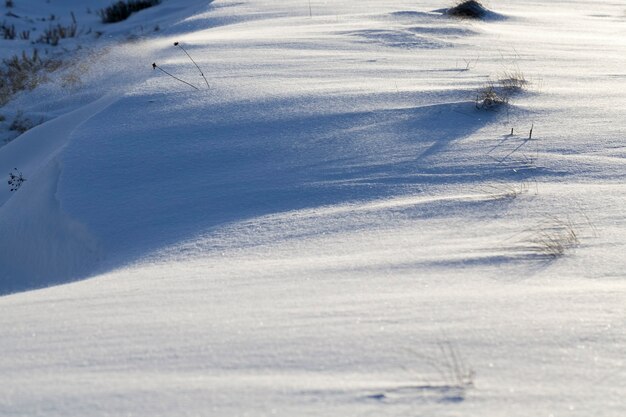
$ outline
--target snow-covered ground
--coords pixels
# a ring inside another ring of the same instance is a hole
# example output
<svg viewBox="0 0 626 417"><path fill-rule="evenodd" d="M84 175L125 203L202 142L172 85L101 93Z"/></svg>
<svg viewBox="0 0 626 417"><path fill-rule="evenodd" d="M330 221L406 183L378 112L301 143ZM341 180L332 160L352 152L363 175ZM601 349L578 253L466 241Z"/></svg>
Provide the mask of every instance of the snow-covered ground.
<svg viewBox="0 0 626 417"><path fill-rule="evenodd" d="M492 0L486 5L496 13L483 21L452 19L440 11L451 4L440 0L394 1L167 0L114 26L98 23L94 10L109 3L95 0L76 17L103 34L72 39L63 56L72 60L36 89L19 95L0 110L9 117L21 110L48 120L0 148L0 174L18 168L27 180L16 192L0 186L0 415L21 416L214 416L623 416L626 412L626 184L626 6L617 2L585 0ZM528 83L495 111L476 108L476 92L511 75L523 75ZM16 0L16 13L68 15L73 2L56 0L28 10ZM185 53L173 44L178 41L205 72L210 88ZM151 63L198 87L197 91L153 68Z"/></svg>

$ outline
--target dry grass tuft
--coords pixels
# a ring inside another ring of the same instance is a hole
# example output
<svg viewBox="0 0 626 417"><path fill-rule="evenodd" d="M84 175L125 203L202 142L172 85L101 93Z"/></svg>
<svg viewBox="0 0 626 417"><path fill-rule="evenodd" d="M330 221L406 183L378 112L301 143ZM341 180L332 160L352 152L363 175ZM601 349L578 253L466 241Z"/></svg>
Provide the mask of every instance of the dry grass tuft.
<svg viewBox="0 0 626 417"><path fill-rule="evenodd" d="M519 93L529 84L524 75L519 69L512 71L504 71L498 78L496 82L490 81L478 90L475 99L477 109L494 110L503 105L508 105L512 96Z"/></svg>
<svg viewBox="0 0 626 417"><path fill-rule="evenodd" d="M528 233L522 246L523 250L535 255L546 258L555 259L564 256L568 251L580 245L579 231L580 227L570 219L563 219L556 216L547 216L544 220ZM590 225L587 219L588 225Z"/></svg>
<svg viewBox="0 0 626 417"><path fill-rule="evenodd" d="M579 245L580 243L579 238L572 222L570 221L564 221L557 218L553 218L551 223L542 228L537 230L537 234L530 242L529 248L534 252L541 255L552 258L557 258L564 255L566 251Z"/></svg>
<svg viewBox="0 0 626 417"><path fill-rule="evenodd" d="M503 89L507 91L511 94L522 90L529 84L524 75L519 69L511 71L504 71L500 76L498 82L499 86Z"/></svg>
<svg viewBox="0 0 626 417"><path fill-rule="evenodd" d="M57 60L48 58L42 58L36 48L30 56L24 52L20 55L16 55L8 59L3 60L0 66L0 106L6 104L14 94L24 90L31 90L41 83L47 80L46 73L51 72L57 69L61 66L61 62Z"/></svg>
<svg viewBox="0 0 626 417"><path fill-rule="evenodd" d="M518 183L500 182L495 182L486 184L481 188L485 192L491 194L493 199L514 199L521 195L529 192L531 188L531 183L527 181L522 181Z"/></svg>
<svg viewBox="0 0 626 417"><path fill-rule="evenodd" d="M493 110L501 106L509 104L509 95L504 91L498 87L493 82L489 82L478 91L475 98L475 104L477 109L489 110Z"/></svg>

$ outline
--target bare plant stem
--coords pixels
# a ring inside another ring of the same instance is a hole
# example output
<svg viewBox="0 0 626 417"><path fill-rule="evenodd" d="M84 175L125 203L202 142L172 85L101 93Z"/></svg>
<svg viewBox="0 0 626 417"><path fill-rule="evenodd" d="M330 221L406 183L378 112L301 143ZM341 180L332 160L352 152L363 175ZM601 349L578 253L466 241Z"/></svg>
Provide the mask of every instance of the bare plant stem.
<svg viewBox="0 0 626 417"><path fill-rule="evenodd" d="M199 88L194 85L187 82L171 74L157 65L156 63L152 63L153 69L158 69L164 73L177 80L183 83L188 85L193 88L197 90L199 90Z"/></svg>
<svg viewBox="0 0 626 417"><path fill-rule="evenodd" d="M207 79L206 78L201 69L195 61L186 50L179 42L175 42L173 46L178 46L189 58L196 67L200 73L204 80L206 84L208 89L210 89L210 86Z"/></svg>

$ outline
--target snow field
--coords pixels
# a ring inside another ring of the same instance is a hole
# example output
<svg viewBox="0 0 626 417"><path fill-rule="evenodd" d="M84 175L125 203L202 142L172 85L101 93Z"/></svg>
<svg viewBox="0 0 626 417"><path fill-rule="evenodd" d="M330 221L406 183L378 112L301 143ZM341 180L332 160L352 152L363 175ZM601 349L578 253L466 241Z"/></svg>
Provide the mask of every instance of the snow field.
<svg viewBox="0 0 626 417"><path fill-rule="evenodd" d="M149 12L168 23L157 36L113 47L86 74L77 101L48 95L56 86L31 94L53 97L36 105L45 108L61 102L79 109L35 129L0 150L0 170L18 160L29 180L17 194L1 194L0 291L32 290L0 297L0 415L217 415L221 416L266 415L621 416L624 412L624 266L623 105L623 6L589 1L489 2L504 18L483 23L451 20L431 11L448 5L440 2L310 2L292 3L258 0L245 2L185 3L187 10L166 3ZM499 112L476 110L474 92L505 71L520 70L531 83ZM204 81L173 42L181 41L207 74L212 89L198 92L149 68L151 61L200 87ZM470 386L454 378L454 368L475 372ZM84 100L108 90L113 93L83 108ZM41 287L87 277L91 279L45 288ZM564 244L562 255L549 245Z"/></svg>

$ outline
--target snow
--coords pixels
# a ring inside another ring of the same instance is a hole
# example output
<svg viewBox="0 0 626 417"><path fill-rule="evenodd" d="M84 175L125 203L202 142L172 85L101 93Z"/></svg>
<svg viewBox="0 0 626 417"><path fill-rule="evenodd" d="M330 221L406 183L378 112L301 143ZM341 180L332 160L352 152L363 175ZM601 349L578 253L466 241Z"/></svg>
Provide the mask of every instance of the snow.
<svg viewBox="0 0 626 417"><path fill-rule="evenodd" d="M625 410L624 328L626 197L623 141L626 127L624 6L587 0L487 2L499 19L468 21L444 16L445 1L386 1L288 2L273 0L166 1L113 26L90 22L104 35L70 40L65 54L74 64L50 75L50 82L15 97L0 113L42 114L46 121L0 148L0 173L19 168L27 180L16 193L0 186L0 415L90 416L255 415L623 416ZM498 111L478 110L473 102L479 88L517 70L530 82ZM67 16L73 2L51 1L44 12ZM200 88L195 90L151 68L151 62ZM175 42L183 45L209 78L209 90L197 69ZM63 81L69 73L80 78L70 89ZM17 4L21 14L45 13ZM92 11L108 3L93 1Z"/></svg>

